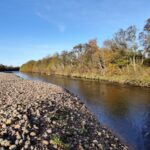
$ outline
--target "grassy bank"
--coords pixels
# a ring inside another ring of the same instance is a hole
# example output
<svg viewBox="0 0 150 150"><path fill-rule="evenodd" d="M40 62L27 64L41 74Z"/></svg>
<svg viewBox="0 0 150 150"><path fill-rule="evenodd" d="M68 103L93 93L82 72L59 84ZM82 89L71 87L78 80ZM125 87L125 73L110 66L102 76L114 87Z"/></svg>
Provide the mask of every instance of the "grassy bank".
<svg viewBox="0 0 150 150"><path fill-rule="evenodd" d="M57 62L54 66L50 61L46 66L42 65L43 61L44 60L41 60L36 62L29 62L21 66L20 71L22 72L26 72L41 73L49 75L59 75L72 77L77 78L89 79L102 81L106 81L114 83L125 84L137 86L146 87L150 87L150 67L145 66L140 64L136 64L134 67L132 64L128 64L128 65L121 68L113 64L108 65L106 69L97 69L97 68L84 65L84 67L79 65L73 66L69 64L68 64L64 66L60 64L57 64ZM135 70L134 68L135 66Z"/></svg>
<svg viewBox="0 0 150 150"><path fill-rule="evenodd" d="M148 87L150 87L150 78L136 77L137 78L133 77L130 77L130 79L127 75L121 76L104 76L94 75L90 75L90 76L85 74L81 75L73 74L71 77L79 78L92 79L92 80L105 81L113 83L117 83L122 84L135 86Z"/></svg>
<svg viewBox="0 0 150 150"><path fill-rule="evenodd" d="M66 76L74 78L90 79L91 80L105 81L109 82L122 84L136 86L146 87L150 87L150 69L148 68L142 68L139 66L137 66L137 71L133 72L131 72L131 70L132 66L131 66L127 68L119 74L119 72L118 70L118 74L112 75L101 75L99 74L101 73L95 72L91 70L91 72L85 72L83 73L75 71L69 72L71 71L67 71L67 69L63 70L57 70L54 72L37 72L31 71L29 72L38 73L43 73L49 75L57 75ZM24 71L20 69L23 73Z"/></svg>

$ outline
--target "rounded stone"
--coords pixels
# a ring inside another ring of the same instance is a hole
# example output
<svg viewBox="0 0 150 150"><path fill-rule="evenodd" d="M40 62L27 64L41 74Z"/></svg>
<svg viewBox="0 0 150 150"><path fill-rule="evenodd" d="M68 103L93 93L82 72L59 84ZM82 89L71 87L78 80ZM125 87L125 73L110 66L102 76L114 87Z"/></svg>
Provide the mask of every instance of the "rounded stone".
<svg viewBox="0 0 150 150"><path fill-rule="evenodd" d="M50 143L46 140L44 140L42 141L43 145L48 145Z"/></svg>
<svg viewBox="0 0 150 150"><path fill-rule="evenodd" d="M35 132L31 132L30 135L31 136L36 136L36 133Z"/></svg>
<svg viewBox="0 0 150 150"><path fill-rule="evenodd" d="M53 130L49 129L48 128L47 133L51 134L53 132L51 131Z"/></svg>
<svg viewBox="0 0 150 150"><path fill-rule="evenodd" d="M14 126L15 129L19 129L20 127L20 125L18 124Z"/></svg>
<svg viewBox="0 0 150 150"><path fill-rule="evenodd" d="M18 147L15 145L11 145L9 148L9 150L14 150Z"/></svg>
<svg viewBox="0 0 150 150"><path fill-rule="evenodd" d="M6 125L10 125L12 123L11 119L7 119L6 121Z"/></svg>
<svg viewBox="0 0 150 150"><path fill-rule="evenodd" d="M5 129L6 128L6 124L3 124L2 127L3 128Z"/></svg>

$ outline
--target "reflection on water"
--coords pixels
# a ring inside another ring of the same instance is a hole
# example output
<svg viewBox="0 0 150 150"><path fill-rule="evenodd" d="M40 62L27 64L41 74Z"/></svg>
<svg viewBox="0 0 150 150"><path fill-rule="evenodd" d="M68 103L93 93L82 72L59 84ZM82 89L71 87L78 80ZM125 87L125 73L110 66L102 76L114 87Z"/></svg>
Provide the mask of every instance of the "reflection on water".
<svg viewBox="0 0 150 150"><path fill-rule="evenodd" d="M125 86L125 87L102 83L95 81L91 81L75 79L71 79L66 77L58 76L50 76L38 74L23 74L16 71L16 74L26 79L37 80L41 80L41 81L53 83L61 86L69 90L80 97L81 99L102 124L107 126L117 134L129 145L136 150L150 150L150 89L146 88L142 88Z"/></svg>

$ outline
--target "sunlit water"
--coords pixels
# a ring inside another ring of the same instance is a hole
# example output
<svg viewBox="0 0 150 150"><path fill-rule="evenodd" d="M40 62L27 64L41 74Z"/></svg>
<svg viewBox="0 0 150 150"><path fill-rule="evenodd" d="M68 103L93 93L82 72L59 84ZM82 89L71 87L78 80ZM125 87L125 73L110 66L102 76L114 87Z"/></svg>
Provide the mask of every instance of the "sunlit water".
<svg viewBox="0 0 150 150"><path fill-rule="evenodd" d="M67 77L57 76L50 76L38 74L24 74L19 72L15 72L17 75L26 79L37 80L48 82L59 85L67 89L80 97L81 101L83 101L92 113L96 116L100 123L108 127L117 135L127 144L134 150L150 150L150 88L143 88L127 86L115 85L100 82L96 81L91 81L76 79L72 79Z"/></svg>

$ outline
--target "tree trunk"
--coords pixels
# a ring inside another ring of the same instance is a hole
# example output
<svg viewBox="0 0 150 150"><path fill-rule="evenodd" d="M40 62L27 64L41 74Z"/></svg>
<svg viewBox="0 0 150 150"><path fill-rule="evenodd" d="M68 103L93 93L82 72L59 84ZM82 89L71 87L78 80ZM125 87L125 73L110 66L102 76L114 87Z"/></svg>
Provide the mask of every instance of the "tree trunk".
<svg viewBox="0 0 150 150"><path fill-rule="evenodd" d="M135 73L136 71L136 57L134 53L133 60L133 66Z"/></svg>

